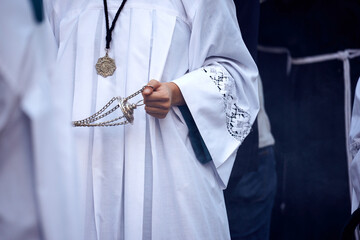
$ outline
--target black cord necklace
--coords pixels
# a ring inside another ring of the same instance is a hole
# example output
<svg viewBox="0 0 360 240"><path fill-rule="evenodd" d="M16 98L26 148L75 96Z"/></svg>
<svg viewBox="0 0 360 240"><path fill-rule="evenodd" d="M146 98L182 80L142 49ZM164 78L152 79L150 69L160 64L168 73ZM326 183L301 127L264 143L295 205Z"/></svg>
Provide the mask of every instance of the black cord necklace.
<svg viewBox="0 0 360 240"><path fill-rule="evenodd" d="M113 74L116 69L115 60L111 58L107 55L110 49L110 45L112 38L112 33L115 27L116 22L119 17L120 13L124 7L127 0L123 0L112 22L111 27L109 25L109 20L107 4L107 0L103 0L104 6L105 17L106 25L106 47L105 49L106 53L104 57L98 59L96 66L95 65L98 74L106 78L107 77L113 75Z"/></svg>

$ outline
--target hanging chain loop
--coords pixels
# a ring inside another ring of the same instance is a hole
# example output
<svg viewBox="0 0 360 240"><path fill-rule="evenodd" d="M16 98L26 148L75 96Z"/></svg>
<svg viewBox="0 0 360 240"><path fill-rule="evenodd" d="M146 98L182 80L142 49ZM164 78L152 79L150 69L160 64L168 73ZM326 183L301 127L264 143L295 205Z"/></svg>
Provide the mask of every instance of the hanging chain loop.
<svg viewBox="0 0 360 240"><path fill-rule="evenodd" d="M144 105L143 100L141 100L134 104L129 103L128 101L143 92L146 87L152 87L154 86L146 85L139 90L125 98L117 97L113 97L105 106L95 113L89 117L82 120L74 121L72 123L74 127L101 127L118 126L125 125L129 123L133 124L134 118L133 113L136 108L140 106ZM96 122L101 119L107 116L116 111L119 107L124 115L117 117L111 120L100 122ZM117 100L118 104L113 107L114 108L108 109ZM127 120L118 121L125 118Z"/></svg>

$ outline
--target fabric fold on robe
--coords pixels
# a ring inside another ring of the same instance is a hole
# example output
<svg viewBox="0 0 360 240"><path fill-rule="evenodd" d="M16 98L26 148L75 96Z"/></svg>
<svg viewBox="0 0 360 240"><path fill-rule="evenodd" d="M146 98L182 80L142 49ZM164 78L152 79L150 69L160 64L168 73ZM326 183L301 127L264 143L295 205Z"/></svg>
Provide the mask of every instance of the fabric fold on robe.
<svg viewBox="0 0 360 240"><path fill-rule="evenodd" d="M97 75L94 67L98 58L105 54L105 25L102 1L92 0L47 0L46 8L59 46L58 63L62 78L73 82L73 120L82 119L97 111L114 96L129 96L153 79L163 82L173 81L180 86L190 111L213 161L203 164L197 160L188 135L189 130L178 107L172 107L165 119L156 119L147 115L142 107L135 110L133 125L110 128L75 128L77 158L82 166L81 174L87 186L79 190L85 196L86 208L85 238L89 240L96 239L141 239L150 234L153 239L207 239L211 240L230 239L222 190L226 185L238 146L245 135L236 139L233 135L239 125L231 125L231 116L227 116L236 102L246 120L245 134L249 129L258 112L257 85L257 69L244 44L237 23L233 1L198 0L194 2L189 0L153 1L139 0L128 1L120 15L113 34L109 56L115 59L117 68L113 76L106 78ZM109 16L111 22L121 2L122 1L108 1ZM148 203L143 202L152 196L152 209L148 212ZM232 119L243 118L238 114ZM140 95L132 101L141 100ZM225 81L219 81L219 77L223 77ZM209 12L217 13L210 17ZM151 142L146 141L148 136Z"/></svg>
<svg viewBox="0 0 360 240"><path fill-rule="evenodd" d="M196 124L218 172L224 188L227 184L235 158L237 149L249 132L259 110L259 105L257 83L258 73L256 65L244 45L237 23L233 4L229 1L198 1L198 6L192 9L190 4L184 4L193 31L190 40L190 72L182 77L173 81L179 86ZM201 9L213 9L215 14L209 14ZM221 144L213 140L221 138ZM223 26L222 31L215 31ZM227 46L231 41L231 47ZM204 149L205 156L207 151ZM205 159L209 159L208 155ZM221 9L222 11L214 10Z"/></svg>

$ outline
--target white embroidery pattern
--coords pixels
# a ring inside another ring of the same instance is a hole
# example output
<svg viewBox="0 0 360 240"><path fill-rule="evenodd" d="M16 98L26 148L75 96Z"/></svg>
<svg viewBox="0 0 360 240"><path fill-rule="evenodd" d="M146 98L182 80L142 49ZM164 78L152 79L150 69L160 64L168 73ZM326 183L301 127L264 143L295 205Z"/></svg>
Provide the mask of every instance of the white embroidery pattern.
<svg viewBox="0 0 360 240"><path fill-rule="evenodd" d="M222 96L224 104L224 111L226 115L227 128L230 135L239 141L243 142L246 136L250 133L251 129L251 124L250 122L251 118L250 114L238 106L237 99L233 93L234 89L234 80L226 73L219 67L213 66L203 67L204 72L208 74L218 88Z"/></svg>

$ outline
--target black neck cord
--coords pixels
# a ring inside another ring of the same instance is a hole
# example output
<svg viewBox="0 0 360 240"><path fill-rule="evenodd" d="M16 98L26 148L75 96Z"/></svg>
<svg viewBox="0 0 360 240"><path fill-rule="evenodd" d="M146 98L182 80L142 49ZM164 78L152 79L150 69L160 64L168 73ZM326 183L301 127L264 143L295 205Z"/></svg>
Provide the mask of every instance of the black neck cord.
<svg viewBox="0 0 360 240"><path fill-rule="evenodd" d="M107 0L103 0L104 4L104 8L106 24L106 49L110 49L110 43L112 39L112 31L114 30L115 26L115 24L120 14L120 13L124 7L127 0L123 0L121 5L118 10L113 21L112 22L110 29L109 26L109 21L107 4Z"/></svg>

